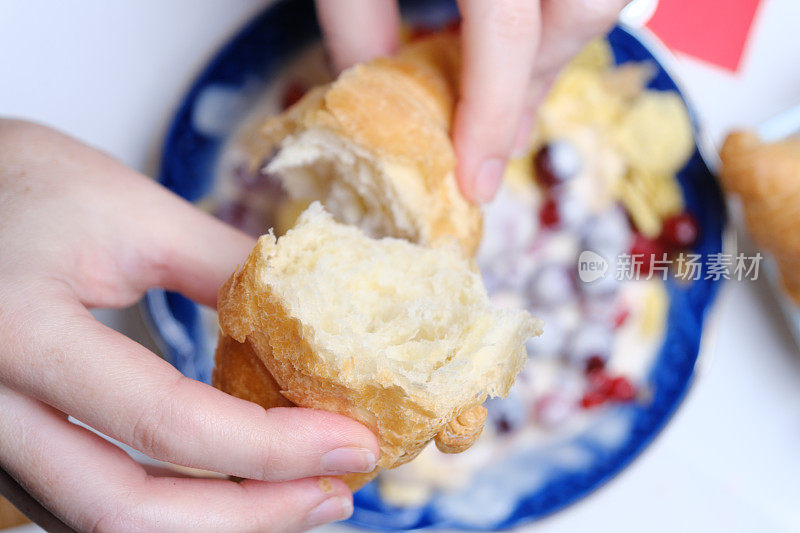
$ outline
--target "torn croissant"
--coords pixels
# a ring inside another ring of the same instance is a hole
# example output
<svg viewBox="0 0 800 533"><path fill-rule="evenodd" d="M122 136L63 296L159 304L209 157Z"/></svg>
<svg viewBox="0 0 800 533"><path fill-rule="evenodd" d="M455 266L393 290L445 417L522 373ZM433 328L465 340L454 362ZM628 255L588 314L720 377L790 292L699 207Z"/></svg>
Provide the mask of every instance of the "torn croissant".
<svg viewBox="0 0 800 533"><path fill-rule="evenodd" d="M796 303L800 306L800 232L797 228L800 217L800 139L792 138L772 143L764 143L754 133L736 132L728 136L721 150L722 169L721 180L726 190L740 196L748 230L757 244L772 254L780 270L784 287Z"/></svg>
<svg viewBox="0 0 800 533"><path fill-rule="evenodd" d="M480 433L487 413L481 405L488 396L505 396L526 359L525 340L541 332L541 321L520 310L493 308L475 266L452 246L426 248L395 238L371 239L357 228L338 223L316 202L301 215L296 226L276 241L272 235L262 236L245 263L219 291L218 307L221 333L213 384L231 394L270 407L286 400L295 405L339 412L364 424L378 436L381 452L378 468L393 468L411 460L433 439L441 450L454 454L468 448ZM376 473L344 476L353 490L372 478ZM251 372L250 379L236 379L238 372Z"/></svg>
<svg viewBox="0 0 800 533"><path fill-rule="evenodd" d="M443 33L410 44L393 57L382 57L346 70L332 83L312 89L292 107L245 133L242 140L256 165L273 157L265 170L281 179L292 201L303 202L320 201L338 221L358 226L370 236L403 238L419 244L430 245L443 240L454 240L467 256L473 256L480 241L482 220L479 208L462 197L456 181L456 156L450 139L454 106L458 96L458 77L460 58L460 43L457 36Z"/></svg>

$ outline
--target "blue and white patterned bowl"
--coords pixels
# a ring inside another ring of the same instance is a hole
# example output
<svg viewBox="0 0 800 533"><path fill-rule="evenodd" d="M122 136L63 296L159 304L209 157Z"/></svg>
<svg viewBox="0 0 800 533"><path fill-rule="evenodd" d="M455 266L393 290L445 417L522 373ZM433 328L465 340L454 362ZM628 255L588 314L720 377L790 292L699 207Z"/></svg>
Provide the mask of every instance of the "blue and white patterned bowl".
<svg viewBox="0 0 800 533"><path fill-rule="evenodd" d="M650 402L621 405L604 409L579 435L512 457L496 467L485 469L467 489L438 497L423 507L399 509L383 503L373 482L356 494L352 524L376 529L455 528L486 531L507 528L548 515L584 497L626 467L659 432L680 403L690 383L699 351L704 321L719 287L719 281L699 280L688 285L666 282L670 303L664 340L647 377L652 396ZM227 43L195 81L176 113L164 145L159 179L167 188L193 202L207 195L216 181L216 162L230 132L259 96L253 87L264 86L292 56L320 37L311 0L282 0L264 11ZM199 307L178 294L155 290L146 295L145 312L167 359L188 376L209 383L216 331L210 331ZM701 225L701 239L695 251L702 254L722 252L726 218L722 193L698 149L678 175L688 210L696 215ZM680 91L649 49L630 32L617 27L608 36L617 63L650 60L657 68L650 89ZM412 22L432 23L452 18L456 12L454 1L402 1L405 17ZM211 93L221 105L220 119L209 123L198 110Z"/></svg>

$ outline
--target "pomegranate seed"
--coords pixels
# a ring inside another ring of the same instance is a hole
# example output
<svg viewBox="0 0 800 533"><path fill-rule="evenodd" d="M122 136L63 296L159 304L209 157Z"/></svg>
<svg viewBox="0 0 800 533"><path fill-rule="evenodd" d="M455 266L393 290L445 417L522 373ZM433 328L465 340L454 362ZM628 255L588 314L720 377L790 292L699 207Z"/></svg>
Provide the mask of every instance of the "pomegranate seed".
<svg viewBox="0 0 800 533"><path fill-rule="evenodd" d="M603 404L607 400L606 396L599 393L590 391L584 394L581 399L580 402L581 407L585 409L590 409L598 406Z"/></svg>
<svg viewBox="0 0 800 533"><path fill-rule="evenodd" d="M597 355L593 355L588 358L586 362L585 374L589 375L594 373L603 371L605 367L605 361L602 356Z"/></svg>
<svg viewBox="0 0 800 533"><path fill-rule="evenodd" d="M648 276L652 271L654 259L661 260L665 251L660 242L645 237L641 234L637 233L630 251L634 269L638 268L638 274L641 276Z"/></svg>
<svg viewBox="0 0 800 533"><path fill-rule="evenodd" d="M635 388L627 378L623 376L619 376L611 379L610 396L614 401L627 402L631 401L635 398L636 394Z"/></svg>
<svg viewBox="0 0 800 533"><path fill-rule="evenodd" d="M285 110L293 105L303 97L307 90L307 89L303 84L296 80L290 83L286 88L283 94L282 103L282 109Z"/></svg>
<svg viewBox="0 0 800 533"><path fill-rule="evenodd" d="M540 209L539 216L542 226L549 228L552 228L558 226L560 222L560 217L557 202L553 198L547 199Z"/></svg>
<svg viewBox="0 0 800 533"><path fill-rule="evenodd" d="M691 248L696 242L699 234L699 226L695 218L687 212L684 212L679 214L669 217L664 221L662 231L659 238L666 247L673 249Z"/></svg>

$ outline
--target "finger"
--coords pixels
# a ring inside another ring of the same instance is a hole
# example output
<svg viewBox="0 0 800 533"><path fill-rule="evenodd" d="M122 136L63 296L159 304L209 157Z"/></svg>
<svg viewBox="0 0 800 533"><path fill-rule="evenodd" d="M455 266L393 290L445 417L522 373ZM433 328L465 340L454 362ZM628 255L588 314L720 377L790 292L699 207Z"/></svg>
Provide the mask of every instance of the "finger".
<svg viewBox="0 0 800 533"><path fill-rule="evenodd" d="M12 168L23 168L30 179L3 183L12 191L4 200L4 220L12 220L14 230L5 237L17 237L16 245L34 243L27 254L18 254L3 265L6 273L24 276L35 270L43 277L60 277L73 288L81 302L92 307L113 307L129 305L139 299L143 291L156 284L177 290L204 304L215 305L217 289L245 258L255 243L250 237L204 213L148 178L126 167L118 161L59 132L35 124L17 121L0 121L3 141L0 145L0 161ZM51 245L40 244L45 235ZM68 219L69 224L51 222Z"/></svg>
<svg viewBox="0 0 800 533"><path fill-rule="evenodd" d="M532 133L534 128L537 109L549 91L556 77L550 73L539 77L532 82L524 105L522 110L512 151L512 157L518 157L523 156L530 148Z"/></svg>
<svg viewBox="0 0 800 533"><path fill-rule="evenodd" d="M78 531L255 531L295 532L316 525L346 518L352 511L352 497L343 482L332 479L306 479L278 484L246 480L240 484L224 480L198 479L148 476L142 468L118 448L89 431L69 423L63 415L38 402L0 386L0 456L3 467L46 507Z"/></svg>
<svg viewBox="0 0 800 533"><path fill-rule="evenodd" d="M499 185L514 139L530 82L535 53L538 46L540 21L539 2L535 0L502 0L490 2L483 0L463 0L459 2L462 15L462 32L463 62L460 100L457 107L454 125L454 142L458 159L457 177L462 191L467 198L476 202L487 202L493 197Z"/></svg>
<svg viewBox="0 0 800 533"><path fill-rule="evenodd" d="M393 53L399 45L400 16L396 0L316 0L317 14L334 67L337 72L375 57Z"/></svg>
<svg viewBox="0 0 800 533"><path fill-rule="evenodd" d="M170 365L138 344L97 322L79 305L66 303L57 295L48 295L48 301L60 302L46 307L35 303L13 303L17 312L0 326L7 329L2 337L13 341L3 349L15 354L15 358L0 357L0 381L76 417L90 426L157 459L245 478L278 481L317 475L372 471L379 452L375 437L367 428L351 419L334 413L297 408L265 410L255 404L235 398L204 384L185 378Z"/></svg>
<svg viewBox="0 0 800 533"><path fill-rule="evenodd" d="M547 75L557 71L573 57L592 39L606 33L616 21L621 10L630 0L542 0L542 32L541 43L535 63L534 76Z"/></svg>
<svg viewBox="0 0 800 533"><path fill-rule="evenodd" d="M135 244L145 259L141 269L129 274L140 277L140 284L145 290L155 285L179 292L195 301L215 308L219 288L227 279L245 260L255 244L255 239L201 211L194 206L152 183L153 189L146 213L139 214L150 217L149 233L141 232Z"/></svg>

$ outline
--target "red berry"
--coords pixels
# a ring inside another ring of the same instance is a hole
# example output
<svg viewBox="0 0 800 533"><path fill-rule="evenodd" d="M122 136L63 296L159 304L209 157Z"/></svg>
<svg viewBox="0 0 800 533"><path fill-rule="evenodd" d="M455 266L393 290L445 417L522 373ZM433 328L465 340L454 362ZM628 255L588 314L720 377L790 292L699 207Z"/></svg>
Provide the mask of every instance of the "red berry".
<svg viewBox="0 0 800 533"><path fill-rule="evenodd" d="M497 429L498 433L502 434L506 434L511 432L513 428L511 424L506 417L502 417L497 423Z"/></svg>
<svg viewBox="0 0 800 533"><path fill-rule="evenodd" d="M604 370L598 370L588 374L588 388L589 392L595 392L604 396L604 397L608 397L612 390L613 380Z"/></svg>
<svg viewBox="0 0 800 533"><path fill-rule="evenodd" d="M614 329L618 329L625 324L630 316L630 310L627 308L623 308L618 310L614 317Z"/></svg>
<svg viewBox="0 0 800 533"><path fill-rule="evenodd" d="M581 407L585 409L590 409L603 404L607 400L606 396L596 392L590 391L585 393L581 399L580 402Z"/></svg>
<svg viewBox="0 0 800 533"><path fill-rule="evenodd" d="M614 401L627 402L631 401L635 398L636 394L635 388L627 378L623 376L619 376L611 379L610 396Z"/></svg>
<svg viewBox="0 0 800 533"><path fill-rule="evenodd" d="M685 212L669 217L664 221L662 231L659 238L668 248L675 249L679 249L690 248L696 243L699 232L699 226L695 218L687 212Z"/></svg>
<svg viewBox="0 0 800 533"><path fill-rule="evenodd" d="M544 145L539 149L534 157L533 163L536 179L544 187L554 187L570 179L580 171L581 163L580 156L574 146L566 141L553 141Z"/></svg>
<svg viewBox="0 0 800 533"><path fill-rule="evenodd" d="M283 111L293 105L303 97L307 90L307 89L303 84L296 80L290 83L286 88L284 92L281 104Z"/></svg>
<svg viewBox="0 0 800 533"><path fill-rule="evenodd" d="M630 252L634 273L640 276L648 276L652 271L654 260L662 260L665 252L664 248L660 242L655 240L649 239L638 233L635 236Z"/></svg>
<svg viewBox="0 0 800 533"><path fill-rule="evenodd" d="M589 375L603 370L605 366L605 362L604 358L598 355L592 355L586 361L585 375Z"/></svg>
<svg viewBox="0 0 800 533"><path fill-rule="evenodd" d="M554 199L550 198L545 201L545 202L540 209L539 216L541 225L548 228L552 228L558 226L560 222L560 217L557 203Z"/></svg>

